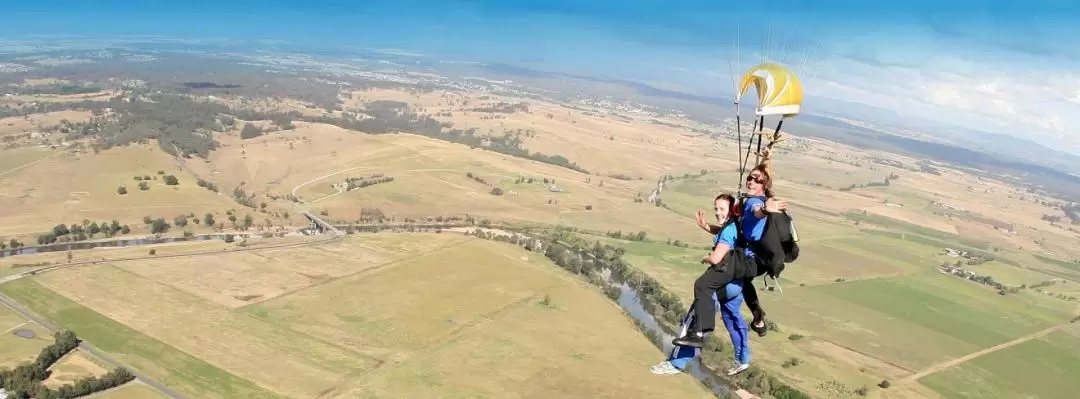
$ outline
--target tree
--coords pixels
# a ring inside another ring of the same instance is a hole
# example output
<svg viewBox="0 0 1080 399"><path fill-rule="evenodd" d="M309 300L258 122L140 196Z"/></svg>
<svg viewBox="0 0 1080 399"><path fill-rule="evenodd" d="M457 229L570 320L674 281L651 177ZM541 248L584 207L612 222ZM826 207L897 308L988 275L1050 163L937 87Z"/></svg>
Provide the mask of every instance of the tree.
<svg viewBox="0 0 1080 399"><path fill-rule="evenodd" d="M207 213L204 217L203 222L204 220L204 225L209 226L213 226L215 225L215 221L213 216L211 213Z"/></svg>
<svg viewBox="0 0 1080 399"><path fill-rule="evenodd" d="M242 226L242 229L245 230L249 229L253 224L253 220L252 216L248 214L249 215L245 215Z"/></svg>
<svg viewBox="0 0 1080 399"><path fill-rule="evenodd" d="M185 227L187 225L188 221L187 217L182 215L183 216L178 216L174 218L174 225L181 228Z"/></svg>
<svg viewBox="0 0 1080 399"><path fill-rule="evenodd" d="M497 196L499 196L503 195L503 191L501 188L497 187L493 187L491 191L490 190L490 194Z"/></svg>
<svg viewBox="0 0 1080 399"><path fill-rule="evenodd" d="M179 184L178 178L171 174L169 175L164 176L163 181L164 181L166 185L174 186Z"/></svg>
<svg viewBox="0 0 1080 399"><path fill-rule="evenodd" d="M101 232L101 228L96 222L92 222L88 227L87 229L91 235L97 234Z"/></svg>
<svg viewBox="0 0 1080 399"><path fill-rule="evenodd" d="M255 126L250 123L245 123L245 124L241 131L240 135L242 139L249 139L257 137L263 134L262 130Z"/></svg>
<svg viewBox="0 0 1080 399"><path fill-rule="evenodd" d="M126 187L122 186L117 187L117 191L118 195L125 195L128 193Z"/></svg>
<svg viewBox="0 0 1080 399"><path fill-rule="evenodd" d="M130 229L128 225L123 225L120 231L121 231L121 234L128 234L130 233Z"/></svg>
<svg viewBox="0 0 1080 399"><path fill-rule="evenodd" d="M138 183L138 188L142 191L146 191L150 189L149 185L146 181L142 181Z"/></svg>
<svg viewBox="0 0 1080 399"><path fill-rule="evenodd" d="M154 219L151 225L151 233L158 234L167 232L170 227L168 223L162 218Z"/></svg>

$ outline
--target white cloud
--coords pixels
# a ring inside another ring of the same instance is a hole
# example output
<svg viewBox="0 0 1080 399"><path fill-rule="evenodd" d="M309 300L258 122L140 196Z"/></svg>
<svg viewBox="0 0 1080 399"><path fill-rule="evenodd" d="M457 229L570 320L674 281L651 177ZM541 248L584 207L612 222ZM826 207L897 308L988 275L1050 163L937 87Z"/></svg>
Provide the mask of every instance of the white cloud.
<svg viewBox="0 0 1080 399"><path fill-rule="evenodd" d="M973 50L962 43L948 43L945 39L926 45L908 40L893 42L882 39L878 46L890 48L895 54L879 58L880 48L861 54L852 54L854 46L848 44L836 46L841 55L825 50L830 56L810 62L802 73L809 103L816 96L864 103L897 111L902 115L961 124L977 129L1023 137L1067 151L1080 154L1080 78L1075 71L1080 59L1063 61L1061 55L1043 56L1019 53L1005 48Z"/></svg>

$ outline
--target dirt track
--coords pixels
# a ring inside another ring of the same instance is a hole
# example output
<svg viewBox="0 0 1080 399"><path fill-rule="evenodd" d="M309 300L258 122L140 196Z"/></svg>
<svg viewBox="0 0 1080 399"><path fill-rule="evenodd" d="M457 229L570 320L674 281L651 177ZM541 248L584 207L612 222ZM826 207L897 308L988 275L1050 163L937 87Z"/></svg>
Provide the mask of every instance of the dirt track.
<svg viewBox="0 0 1080 399"><path fill-rule="evenodd" d="M1000 344L957 358L951 359L947 361L932 365L916 373L903 378L901 381L905 383L912 383L923 377L946 369L981 356L1014 346L1027 341L1044 336L1060 329L1071 323L1064 323Z"/></svg>

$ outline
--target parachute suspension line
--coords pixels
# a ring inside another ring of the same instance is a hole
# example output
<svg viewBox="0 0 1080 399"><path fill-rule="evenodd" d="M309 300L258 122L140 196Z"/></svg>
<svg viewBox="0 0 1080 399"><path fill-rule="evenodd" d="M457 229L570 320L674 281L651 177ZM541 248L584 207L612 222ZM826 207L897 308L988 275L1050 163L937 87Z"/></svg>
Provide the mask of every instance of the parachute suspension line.
<svg viewBox="0 0 1080 399"><path fill-rule="evenodd" d="M740 164L740 173L739 182L737 182L739 188L738 193L740 197L742 194L741 190L743 186L743 182L742 180L745 176L748 161L751 154L751 148L753 141L753 134L758 130L759 118L755 116L754 120L754 124L751 130L751 136L747 143L745 158L742 156L741 137L741 132L740 136L739 146L740 156L739 160Z"/></svg>
<svg viewBox="0 0 1080 399"><path fill-rule="evenodd" d="M739 170L739 180L736 185L738 187L736 199L737 198L741 197L742 192L741 191L743 186L741 181L744 173L745 165L741 163L743 157L742 154L742 146L741 123L741 116L739 110L739 103L735 102L736 110L736 126L738 145L737 143L738 156L737 161L740 161Z"/></svg>
<svg viewBox="0 0 1080 399"><path fill-rule="evenodd" d="M755 154L755 166L761 162L761 149L762 143L763 129L765 122L765 118L763 114L760 118L760 123L758 124L757 137L757 144Z"/></svg>

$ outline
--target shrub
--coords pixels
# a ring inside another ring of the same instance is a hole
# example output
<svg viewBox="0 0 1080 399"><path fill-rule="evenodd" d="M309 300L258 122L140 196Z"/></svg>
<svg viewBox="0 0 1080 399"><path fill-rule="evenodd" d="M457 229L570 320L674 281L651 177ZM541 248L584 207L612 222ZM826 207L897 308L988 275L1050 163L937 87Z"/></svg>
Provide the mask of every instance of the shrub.
<svg viewBox="0 0 1080 399"><path fill-rule="evenodd" d="M127 190L126 187L122 186L121 186L117 188L117 193L120 195L125 195L127 194Z"/></svg>

